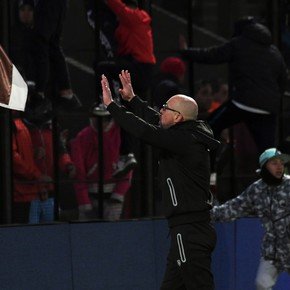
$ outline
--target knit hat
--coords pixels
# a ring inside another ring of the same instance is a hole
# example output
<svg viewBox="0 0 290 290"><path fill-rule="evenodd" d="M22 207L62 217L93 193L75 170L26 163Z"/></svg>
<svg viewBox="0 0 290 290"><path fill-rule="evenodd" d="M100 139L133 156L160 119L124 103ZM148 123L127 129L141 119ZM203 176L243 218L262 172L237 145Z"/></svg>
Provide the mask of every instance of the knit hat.
<svg viewBox="0 0 290 290"><path fill-rule="evenodd" d="M178 78L185 74L186 66L184 61L177 57L169 57L165 59L164 59L161 64L160 67L160 71L163 73L168 73L173 75L177 77Z"/></svg>
<svg viewBox="0 0 290 290"><path fill-rule="evenodd" d="M265 165L267 161L273 158L277 158L281 159L284 163L286 163L290 161L290 156L286 154L282 154L277 148L271 148L266 150L260 155L259 160L260 168L261 168Z"/></svg>

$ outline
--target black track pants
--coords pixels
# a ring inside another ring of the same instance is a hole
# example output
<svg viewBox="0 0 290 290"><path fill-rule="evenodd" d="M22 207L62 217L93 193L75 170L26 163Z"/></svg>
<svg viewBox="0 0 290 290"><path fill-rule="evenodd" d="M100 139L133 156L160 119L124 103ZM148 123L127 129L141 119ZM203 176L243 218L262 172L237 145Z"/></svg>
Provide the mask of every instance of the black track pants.
<svg viewBox="0 0 290 290"><path fill-rule="evenodd" d="M171 244L169 254L167 260L167 266L161 289L162 290L214 290L214 281L211 269L211 255L216 243L216 236L214 228L208 223L196 223L192 224L180 225L170 229L171 239Z"/></svg>

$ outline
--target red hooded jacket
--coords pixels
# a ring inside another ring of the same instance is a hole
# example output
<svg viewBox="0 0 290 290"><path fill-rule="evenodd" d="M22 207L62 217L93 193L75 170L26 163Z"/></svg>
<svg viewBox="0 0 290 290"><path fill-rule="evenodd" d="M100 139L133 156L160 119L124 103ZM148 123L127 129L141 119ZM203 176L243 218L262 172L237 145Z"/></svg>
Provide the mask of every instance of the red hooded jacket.
<svg viewBox="0 0 290 290"><path fill-rule="evenodd" d="M147 12L143 10L139 9L133 9L127 6L120 0L107 0L107 4L109 7L118 18L119 22L119 25L116 30L115 35L116 39L118 43L118 52L117 52L119 56L131 55L137 62L144 63L155 64L156 61L153 50L153 40L151 24L151 18Z"/></svg>
<svg viewBox="0 0 290 290"><path fill-rule="evenodd" d="M29 129L31 136L32 143L35 151L43 151L43 154L39 154L38 156L35 156L35 162L37 166L42 173L43 174L54 178L54 167L53 144L53 139L52 132L50 124L47 124L47 126L43 128L39 128L35 126L29 126ZM59 162L58 167L59 165L61 171L64 172L66 171L68 165L72 165L73 163L68 153L66 152L60 152L59 157Z"/></svg>
<svg viewBox="0 0 290 290"><path fill-rule="evenodd" d="M71 155L77 170L77 181L75 184L76 197L79 205L90 204L89 192L97 192L98 188L97 184L99 179L98 170L98 148L99 148L97 132L92 126L88 126L81 131L71 143ZM119 159L120 137L120 128L112 121L108 130L103 132L103 143L104 165L104 192L111 192L113 197L122 201L130 186L130 183L132 172L129 172L126 176L121 179L113 179L112 175L115 169L116 164Z"/></svg>
<svg viewBox="0 0 290 290"><path fill-rule="evenodd" d="M37 167L34 161L34 154L33 147L30 134L28 129L25 125L21 119L15 119L14 123L16 127L16 131L13 135L13 164L14 186L14 202L29 202L37 198L40 189L40 185L32 182L37 182L42 174Z"/></svg>

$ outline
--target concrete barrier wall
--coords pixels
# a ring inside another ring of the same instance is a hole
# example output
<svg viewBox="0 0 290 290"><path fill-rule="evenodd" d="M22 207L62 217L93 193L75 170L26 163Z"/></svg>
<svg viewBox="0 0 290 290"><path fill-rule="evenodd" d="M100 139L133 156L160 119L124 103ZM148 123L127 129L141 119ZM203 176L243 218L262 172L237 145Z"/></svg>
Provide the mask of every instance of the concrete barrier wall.
<svg viewBox="0 0 290 290"><path fill-rule="evenodd" d="M140 221L128 221L112 223L99 222L26 226L0 227L0 290L6 290L98 290L158 290L161 283L165 267L169 241L167 224L165 220L144 220ZM255 219L244 219L234 223L217 224L218 242L213 258L213 268L216 284L216 290L254 290L254 280L259 258L259 251L262 232L259 222ZM290 277L286 274L282 274L274 290L290 290Z"/></svg>

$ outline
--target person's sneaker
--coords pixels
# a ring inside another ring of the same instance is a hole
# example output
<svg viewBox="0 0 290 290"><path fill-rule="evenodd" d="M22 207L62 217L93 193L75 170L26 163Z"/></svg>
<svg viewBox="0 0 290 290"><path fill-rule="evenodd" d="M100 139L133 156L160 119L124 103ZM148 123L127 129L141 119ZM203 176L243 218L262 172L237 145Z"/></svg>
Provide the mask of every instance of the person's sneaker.
<svg viewBox="0 0 290 290"><path fill-rule="evenodd" d="M113 173L113 177L116 178L117 178L121 177L125 175L131 170L137 166L137 161L133 153L129 153L128 155L124 155L120 156L119 160L117 164L115 172Z"/></svg>
<svg viewBox="0 0 290 290"><path fill-rule="evenodd" d="M67 111L68 110L73 110L78 109L83 106L82 105L82 104L78 98L75 94L73 94L69 97L59 96L57 100L57 104L56 105L58 109Z"/></svg>

